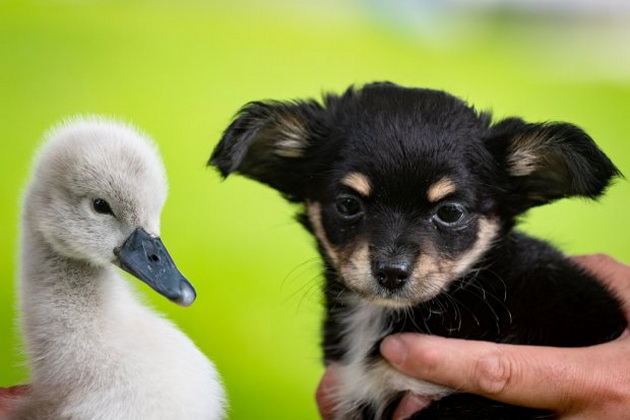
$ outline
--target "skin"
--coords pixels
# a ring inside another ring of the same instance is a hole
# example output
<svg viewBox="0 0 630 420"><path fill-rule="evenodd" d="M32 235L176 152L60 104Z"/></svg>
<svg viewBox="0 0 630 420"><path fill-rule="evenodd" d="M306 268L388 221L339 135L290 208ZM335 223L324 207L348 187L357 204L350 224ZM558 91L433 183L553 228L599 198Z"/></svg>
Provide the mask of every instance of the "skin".
<svg viewBox="0 0 630 420"><path fill-rule="evenodd" d="M616 340L600 345L574 349L497 344L477 341L466 341L465 346L459 340L415 334L403 334L388 337L382 344L381 352L398 370L409 375L509 403L554 410L560 420L598 420L604 418L622 418L630 409L630 367L627 363L630 356L630 334L626 332ZM602 254L574 258L614 290L624 302L626 315L630 321L630 266ZM329 366L315 394L322 419L331 419L335 403L332 394L335 384L335 366ZM407 418L430 402L416 395L406 395L394 414L394 420ZM28 391L28 386L0 388L0 415L7 415L10 401Z"/></svg>
<svg viewBox="0 0 630 420"><path fill-rule="evenodd" d="M18 385L12 387L0 388L0 418L5 418L1 416L9 414L12 403L17 398L29 391L29 385Z"/></svg>
<svg viewBox="0 0 630 420"><path fill-rule="evenodd" d="M604 418L624 418L630 410L630 335L627 330L622 336L608 343L582 348L559 348L500 344L477 341L466 341L411 333L394 335L385 339L381 346L381 353L397 370L414 377L512 404L554 410L560 420L598 420ZM588 255L574 258L575 260L609 286L623 300L626 317L630 322L630 267L605 255ZM317 390L316 399L323 419L331 419L335 403L331 392L335 385L335 366L330 366L326 371ZM404 397L393 416L394 420L407 418L431 402L419 396L409 394Z"/></svg>

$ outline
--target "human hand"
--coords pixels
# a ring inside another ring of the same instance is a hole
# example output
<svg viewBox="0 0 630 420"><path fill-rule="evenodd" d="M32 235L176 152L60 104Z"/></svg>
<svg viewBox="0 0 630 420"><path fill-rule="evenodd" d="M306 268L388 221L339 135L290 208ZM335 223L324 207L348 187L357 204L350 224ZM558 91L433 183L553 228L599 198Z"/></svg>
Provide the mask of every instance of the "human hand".
<svg viewBox="0 0 630 420"><path fill-rule="evenodd" d="M462 340L416 334L393 335L385 339L381 346L381 353L395 368L408 375L512 404L554 410L562 420L584 420L608 418L625 418L630 408L630 334L626 333L609 343L583 348L559 348L500 344L477 341ZM574 259L608 285L622 299L626 316L630 321L630 267L604 255L589 255ZM335 403L331 390L336 384L334 365L328 368L317 390L316 399L323 419L331 419ZM407 393L392 416L394 420L407 418L431 403L425 398Z"/></svg>
<svg viewBox="0 0 630 420"><path fill-rule="evenodd" d="M468 341L416 334L393 335L385 339L381 346L381 353L395 368L408 375L511 404L552 410L563 420L617 419L626 418L630 410L630 335L627 330L622 336L611 342L583 348L562 348L500 344L476 341ZM577 262L611 287L623 301L626 318L630 319L630 267L602 254L575 258ZM422 404L415 407L409 401L414 397L408 395L401 405L406 404L405 411L400 419L422 409Z"/></svg>
<svg viewBox="0 0 630 420"><path fill-rule="evenodd" d="M334 390L337 385L337 374L338 366L335 364L331 364L327 368L318 386L315 397L321 418L325 420L333 420L336 403L334 396ZM392 419L397 420L404 419L425 407L432 401L428 398L411 394L407 394L403 399L393 414Z"/></svg>

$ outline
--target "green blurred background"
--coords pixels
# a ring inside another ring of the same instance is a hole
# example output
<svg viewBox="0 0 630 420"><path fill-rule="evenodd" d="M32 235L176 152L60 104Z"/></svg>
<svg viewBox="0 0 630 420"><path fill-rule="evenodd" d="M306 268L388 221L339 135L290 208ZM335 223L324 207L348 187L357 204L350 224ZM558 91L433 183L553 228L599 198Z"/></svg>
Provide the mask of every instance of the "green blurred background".
<svg viewBox="0 0 630 420"><path fill-rule="evenodd" d="M144 128L160 145L170 180L170 196L163 214L163 238L181 269L197 287L199 299L191 308L181 309L137 286L156 307L178 323L218 365L228 389L232 419L316 419L316 408L312 397L321 373L318 332L321 313L319 264L312 241L293 220L294 209L271 190L238 177L222 182L214 171L203 166L211 150L236 110L247 101L267 98L284 99L314 96L375 80L388 80L407 85L446 89L501 117L518 114L532 120L567 120L586 128L625 173L630 174L630 41L628 8L616 1L579 2L421 1L266 1L240 0L217 2L209 0L31 1L0 1L0 338L0 387L27 381L15 321L15 283L19 200L33 154L46 128L72 114L94 113L119 116ZM630 262L630 228L626 219L630 202L629 182L620 179L599 204L572 200L532 211L521 226L524 230L554 241L570 253L604 252Z"/></svg>

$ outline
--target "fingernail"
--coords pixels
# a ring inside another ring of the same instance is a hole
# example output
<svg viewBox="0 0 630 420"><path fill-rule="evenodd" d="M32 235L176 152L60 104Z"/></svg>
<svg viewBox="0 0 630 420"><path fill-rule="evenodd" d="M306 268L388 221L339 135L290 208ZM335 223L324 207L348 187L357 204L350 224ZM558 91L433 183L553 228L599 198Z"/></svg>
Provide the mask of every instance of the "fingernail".
<svg viewBox="0 0 630 420"><path fill-rule="evenodd" d="M393 364L398 365L402 364L406 360L408 351L406 343L398 336L394 335L385 338L381 344L380 349L382 356Z"/></svg>

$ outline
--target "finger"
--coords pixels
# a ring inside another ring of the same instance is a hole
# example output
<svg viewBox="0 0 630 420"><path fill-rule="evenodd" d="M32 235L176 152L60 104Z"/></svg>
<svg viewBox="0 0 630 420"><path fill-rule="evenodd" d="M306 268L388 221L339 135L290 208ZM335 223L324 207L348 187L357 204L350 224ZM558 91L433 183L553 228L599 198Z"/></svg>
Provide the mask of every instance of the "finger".
<svg viewBox="0 0 630 420"><path fill-rule="evenodd" d="M333 417L334 410L337 404L334 398L337 381L336 375L337 367L334 365L330 365L326 370L318 386L315 397L321 418L325 420L332 419Z"/></svg>
<svg viewBox="0 0 630 420"><path fill-rule="evenodd" d="M508 403L518 405L564 411L567 404L583 398L584 389L588 383L586 376L592 371L591 362L581 349L575 349L509 345L411 334L388 336L381 345L381 353L398 370L408 375L444 385L454 389L477 394Z"/></svg>
<svg viewBox="0 0 630 420"><path fill-rule="evenodd" d="M604 254L595 254L591 255L584 255L572 257L576 262L599 279L620 292L623 291L630 293L630 266Z"/></svg>
<svg viewBox="0 0 630 420"><path fill-rule="evenodd" d="M630 320L630 266L620 262L609 256L604 254L595 254L593 255L586 255L573 257L575 261L605 284L609 286L621 299L626 317Z"/></svg>
<svg viewBox="0 0 630 420"><path fill-rule="evenodd" d="M430 404L431 400L414 394L409 393L404 396L394 412L392 416L392 420L401 420L410 418L414 414L426 407Z"/></svg>

